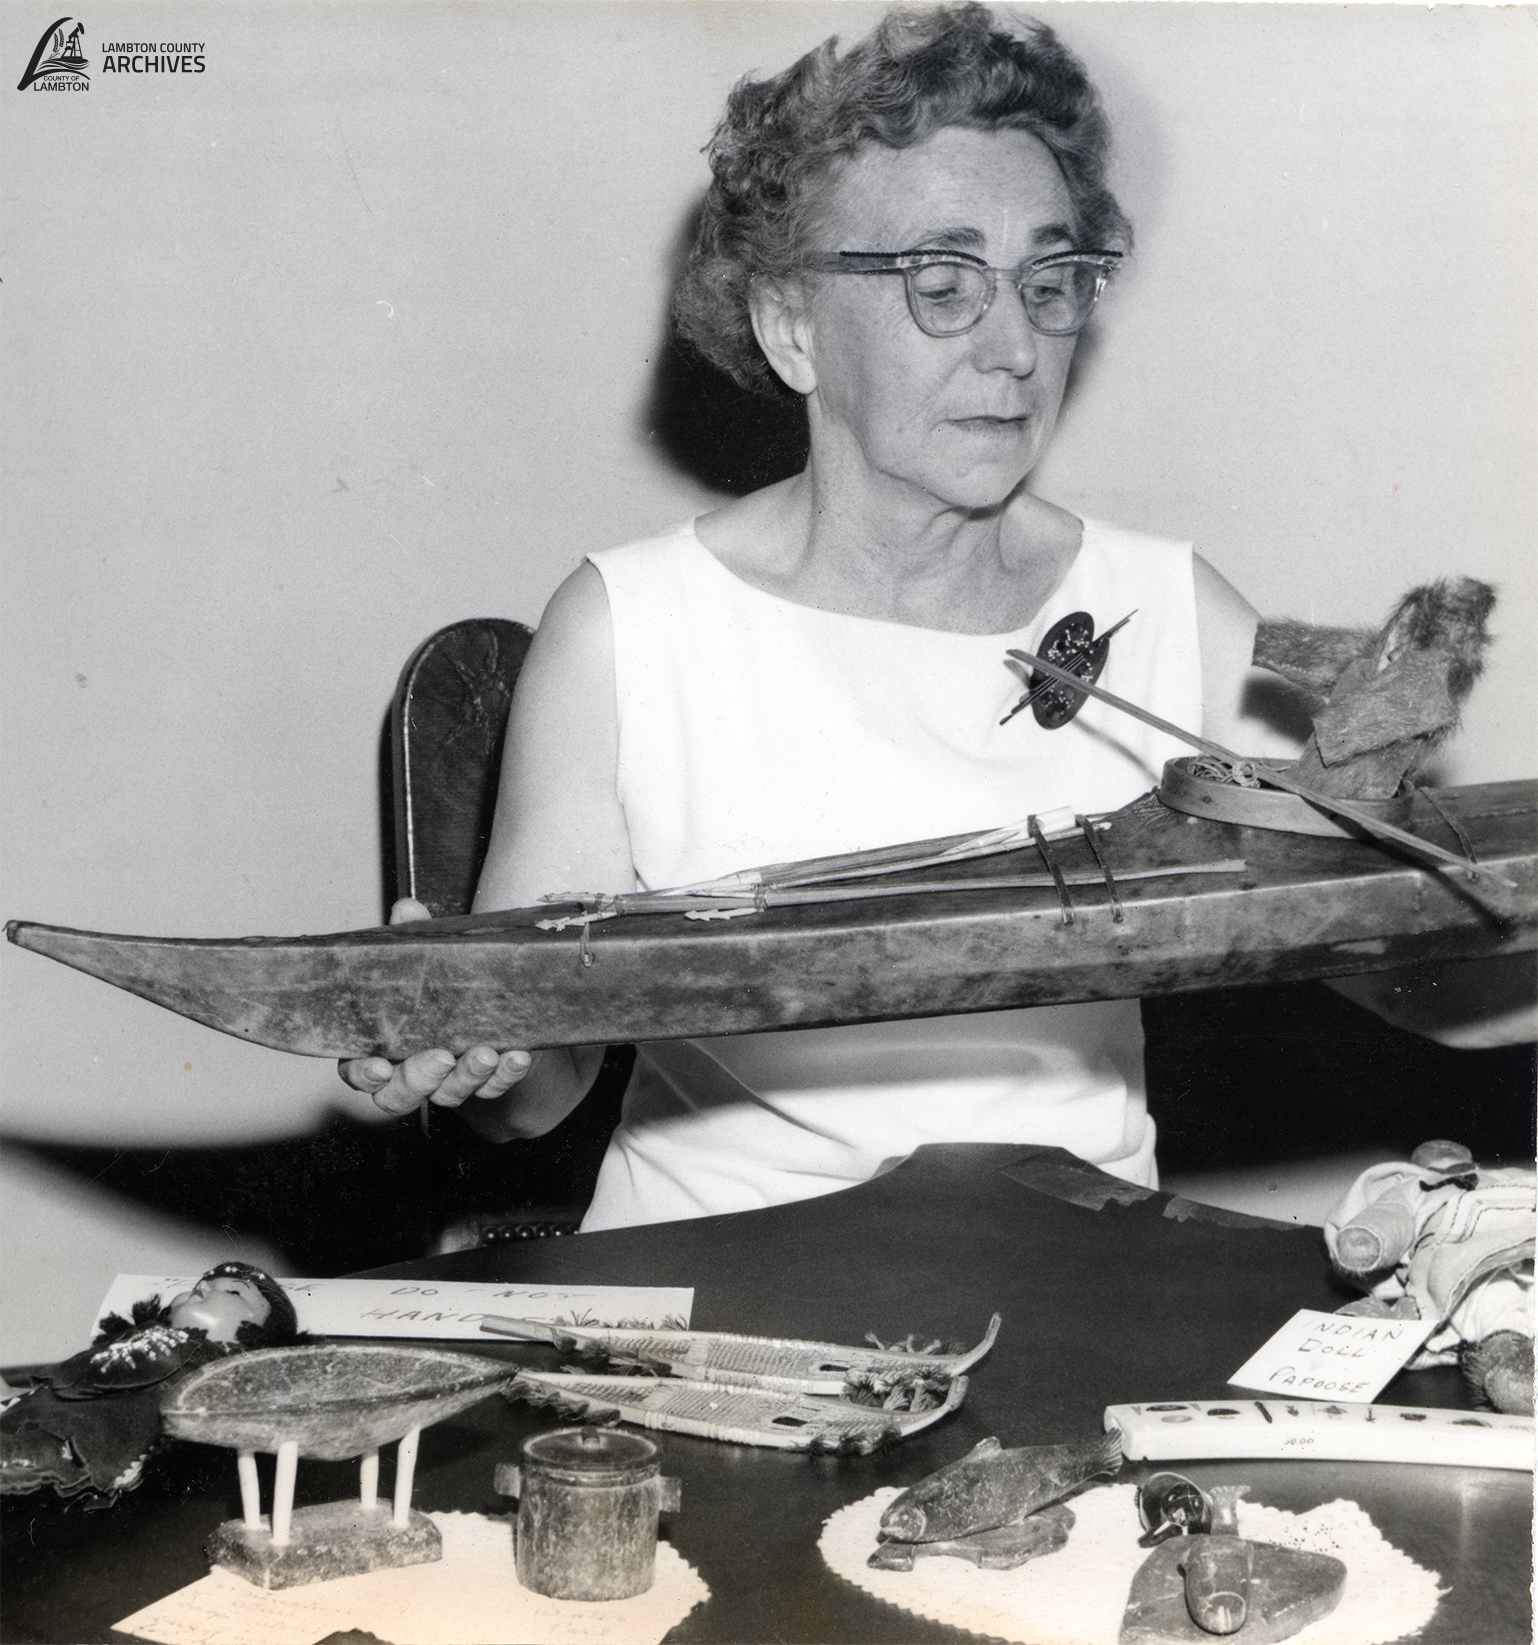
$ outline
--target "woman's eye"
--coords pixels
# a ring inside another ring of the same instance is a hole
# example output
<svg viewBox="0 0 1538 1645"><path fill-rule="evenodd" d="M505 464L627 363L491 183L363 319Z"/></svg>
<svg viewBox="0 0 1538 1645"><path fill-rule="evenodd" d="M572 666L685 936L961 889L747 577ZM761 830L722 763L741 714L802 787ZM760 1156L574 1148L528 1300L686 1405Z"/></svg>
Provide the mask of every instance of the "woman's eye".
<svg viewBox="0 0 1538 1645"><path fill-rule="evenodd" d="M927 302L953 302L961 292L962 270L955 265L933 264L921 267L914 272L914 288L917 294Z"/></svg>
<svg viewBox="0 0 1538 1645"><path fill-rule="evenodd" d="M1071 283L1071 276L1056 272L1050 272L1033 277L1025 284L1025 294L1028 301L1046 302L1061 298L1066 294Z"/></svg>

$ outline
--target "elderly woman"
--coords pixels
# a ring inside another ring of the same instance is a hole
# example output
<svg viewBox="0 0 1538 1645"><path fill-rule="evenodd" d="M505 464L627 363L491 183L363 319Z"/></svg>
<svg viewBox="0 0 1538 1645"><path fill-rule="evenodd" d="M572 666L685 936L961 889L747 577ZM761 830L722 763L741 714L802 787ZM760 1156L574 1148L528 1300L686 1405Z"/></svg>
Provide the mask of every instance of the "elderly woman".
<svg viewBox="0 0 1538 1645"><path fill-rule="evenodd" d="M551 599L515 695L500 806L475 906L528 906L546 892L676 886L744 867L994 826L1028 812L1113 810L1148 789L1179 744L1093 701L1060 729L1004 715L1020 694L1005 649L1039 650L1046 630L1071 611L1092 613L1099 631L1136 610L1111 645L1103 683L1160 716L1256 754L1265 735L1238 714L1254 636L1254 612L1190 547L1075 516L1026 489L1055 427L1079 334L1128 245L1130 229L1106 185L1107 127L1085 70L1044 25L1000 26L981 5L895 12L843 54L831 40L776 77L737 86L709 151L714 178L676 308L682 334L745 387L804 399L811 443L805 471L653 538L592 555ZM1138 1002L1118 1001L645 1046L584 1227L592 1229L747 1209L830 1192L873 1177L925 1143L966 1140L1056 1144L1130 1181L1155 1183L1154 1126L1146 1111ZM348 1063L343 1075L393 1113L420 1103L465 1104L478 1129L498 1139L542 1134L570 1112L589 1086L599 1051L497 1052L487 1048Z"/></svg>

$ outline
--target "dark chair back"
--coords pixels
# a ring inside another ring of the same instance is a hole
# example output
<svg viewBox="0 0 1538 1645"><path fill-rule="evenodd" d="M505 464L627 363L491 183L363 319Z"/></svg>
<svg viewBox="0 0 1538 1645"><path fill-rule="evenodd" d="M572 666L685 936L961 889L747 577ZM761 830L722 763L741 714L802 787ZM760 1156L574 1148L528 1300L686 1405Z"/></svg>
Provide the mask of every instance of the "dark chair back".
<svg viewBox="0 0 1538 1645"><path fill-rule="evenodd" d="M504 733L513 689L533 634L525 625L502 618L463 619L436 632L414 653L402 673L392 704L391 725L394 783L397 896L416 898L436 917L468 913L486 848L498 790Z"/></svg>
<svg viewBox="0 0 1538 1645"><path fill-rule="evenodd" d="M504 618L465 619L437 631L413 654L401 675L390 710L398 897L414 897L440 918L469 912L488 842L498 793L505 731L514 686L533 635L528 627ZM610 1047L592 1091L572 1114L544 1138L495 1145L482 1142L443 1110L428 1109L440 1228L433 1247L439 1253L509 1240L574 1232L588 1199L634 1063L633 1046Z"/></svg>

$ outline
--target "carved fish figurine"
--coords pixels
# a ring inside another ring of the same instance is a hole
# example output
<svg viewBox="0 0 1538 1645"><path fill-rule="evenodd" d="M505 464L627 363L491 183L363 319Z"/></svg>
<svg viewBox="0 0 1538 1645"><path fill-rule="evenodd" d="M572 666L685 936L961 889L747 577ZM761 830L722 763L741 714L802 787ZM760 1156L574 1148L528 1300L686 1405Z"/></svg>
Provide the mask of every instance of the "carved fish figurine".
<svg viewBox="0 0 1538 1645"><path fill-rule="evenodd" d="M1097 1440L1076 1444L1003 1449L996 1438L982 1440L967 1454L904 1491L884 1512L879 1528L882 1538L906 1542L925 1542L961 1538L999 1526L1017 1523L1041 1508L1066 1497L1093 1478L1118 1472L1122 1458L1119 1432L1114 1431Z"/></svg>

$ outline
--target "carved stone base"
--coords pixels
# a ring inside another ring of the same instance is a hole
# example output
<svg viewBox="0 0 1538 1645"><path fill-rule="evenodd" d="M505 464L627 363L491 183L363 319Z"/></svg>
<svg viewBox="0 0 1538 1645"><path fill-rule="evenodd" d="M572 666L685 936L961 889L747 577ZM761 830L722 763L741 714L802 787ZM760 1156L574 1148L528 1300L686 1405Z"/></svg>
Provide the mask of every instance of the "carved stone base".
<svg viewBox="0 0 1538 1645"><path fill-rule="evenodd" d="M440 1531L425 1514L412 1510L404 1527L393 1526L388 1505L367 1510L354 1500L303 1507L293 1511L290 1542L274 1547L268 1529L250 1529L241 1519L224 1522L215 1532L208 1546L209 1559L258 1586L272 1590L385 1568L433 1562L443 1557Z"/></svg>
<svg viewBox="0 0 1538 1645"><path fill-rule="evenodd" d="M1048 1505L1019 1522L955 1539L921 1543L883 1541L866 1562L871 1568L911 1572L916 1559L926 1557L950 1557L966 1560L986 1570L1010 1570L1064 1547L1076 1519L1071 1509L1062 1504Z"/></svg>
<svg viewBox="0 0 1538 1645"><path fill-rule="evenodd" d="M1134 1577L1120 1633L1120 1645L1211 1645L1216 1638L1230 1637L1239 1645L1277 1645L1333 1610L1340 1600L1347 1574L1345 1564L1329 1556L1255 1541L1248 1597L1248 1615L1241 1628L1230 1636L1220 1636L1203 1629L1193 1620L1188 1605L1184 1567L1189 1550L1205 1538L1177 1536L1156 1547Z"/></svg>

